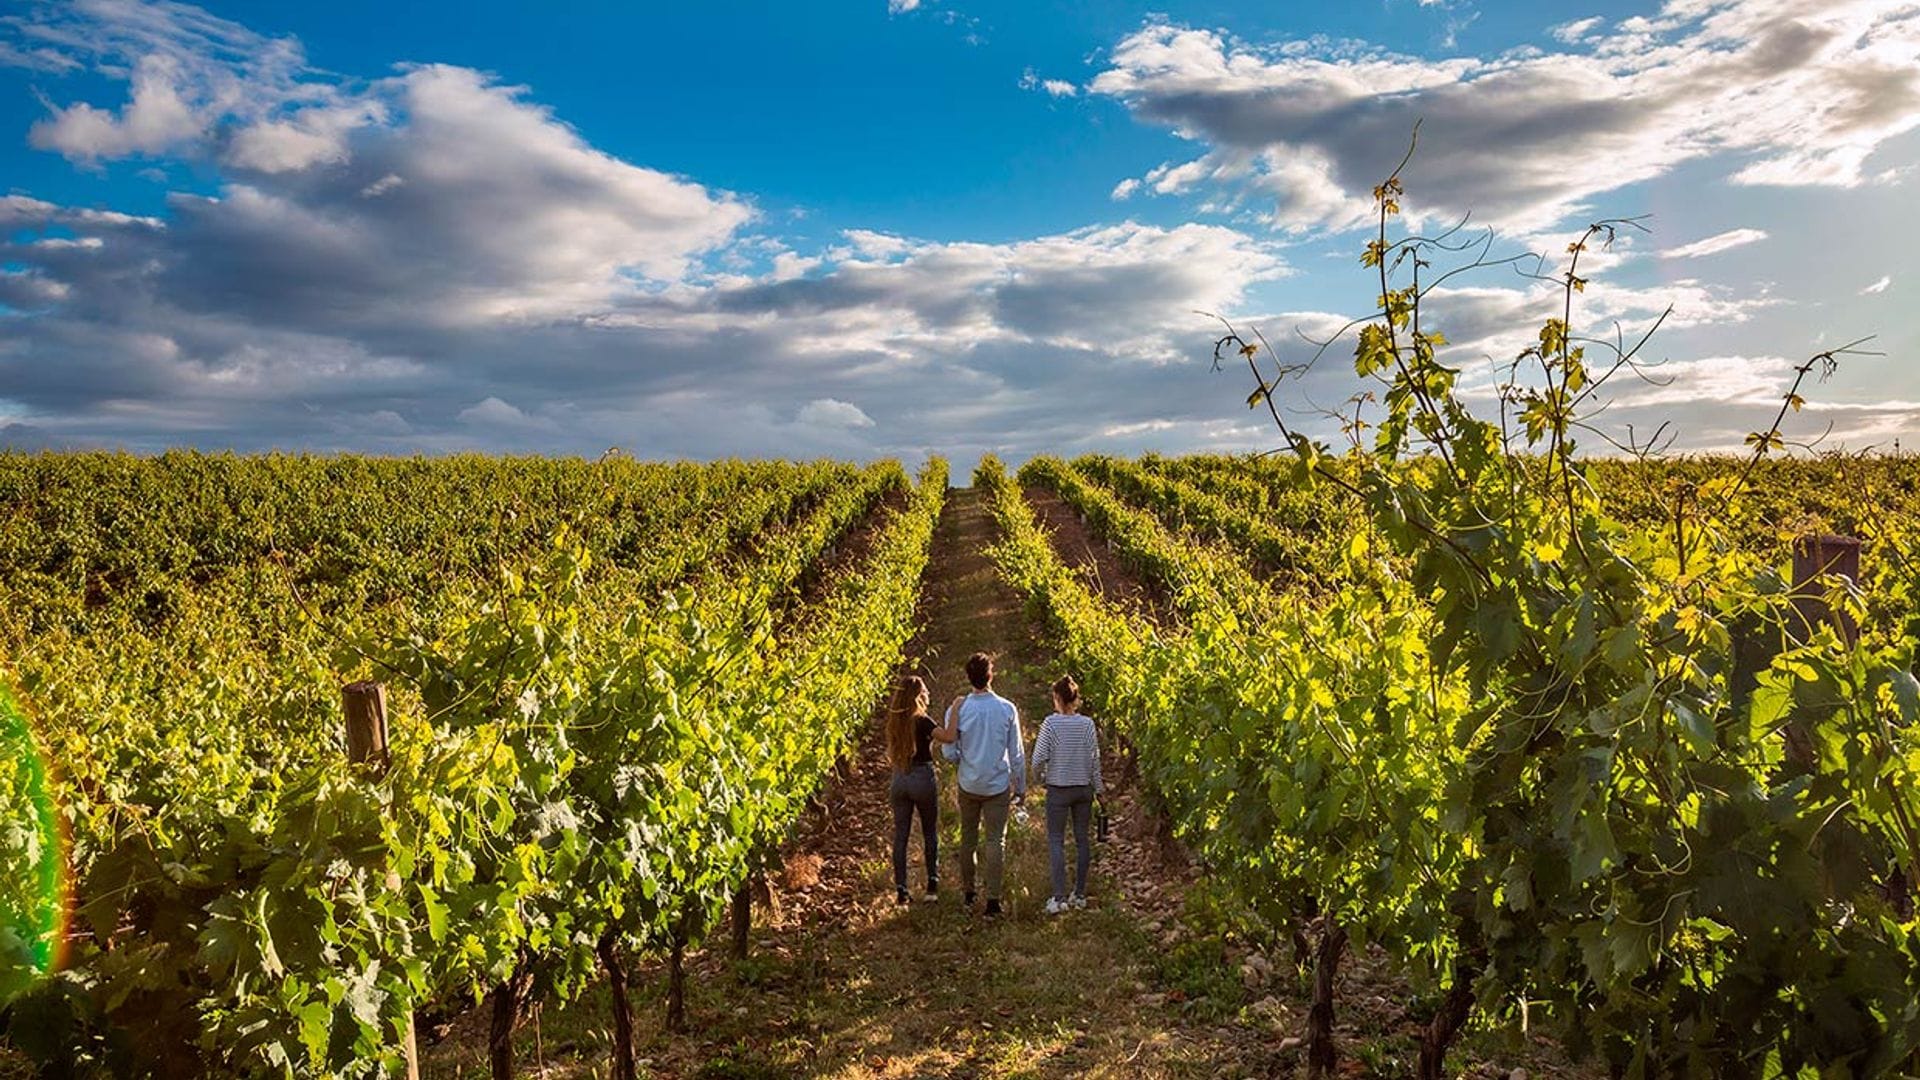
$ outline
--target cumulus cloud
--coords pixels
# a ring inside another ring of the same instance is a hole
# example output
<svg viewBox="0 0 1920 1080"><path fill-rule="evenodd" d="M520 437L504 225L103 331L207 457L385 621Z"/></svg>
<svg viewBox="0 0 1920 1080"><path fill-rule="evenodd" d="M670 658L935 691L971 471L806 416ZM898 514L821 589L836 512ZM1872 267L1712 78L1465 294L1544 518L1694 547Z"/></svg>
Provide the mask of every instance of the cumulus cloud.
<svg viewBox="0 0 1920 1080"><path fill-rule="evenodd" d="M173 63L162 55L142 59L132 78L130 101L117 113L80 103L56 110L50 117L33 124L28 141L37 148L57 150L70 158L86 161L126 156L134 153L158 154L200 136L205 123L175 85L179 73Z"/></svg>
<svg viewBox="0 0 1920 1080"><path fill-rule="evenodd" d="M142 153L216 179L205 194L175 194L155 217L76 207L18 192L0 199L0 441L14 445L273 446L403 452L482 448L596 453L612 444L644 456L950 454L1270 445L1272 433L1244 415L1239 374L1208 375L1202 310L1245 316L1263 286L1293 272L1277 244L1224 224L1157 225L1128 220L987 244L852 227L818 243L775 234L750 199L599 151L523 89L459 66L419 65L352 82L307 69L296 42L267 40L190 8L99 4L0 18L21 53L44 51L121 81L124 100L88 104L98 115L47 146L83 164ZM1290 151L1252 141L1122 181L1112 194L1240 190L1321 220L1352 214L1343 146L1306 140ZM1582 327L1643 326L1675 301L1670 328L1737 326L1777 300L1684 277L1654 290L1596 281L1582 301ZM1463 358L1511 357L1553 307L1550 286L1524 281L1449 290L1435 296L1437 319ZM138 106L141 48L172 64L165 81L192 124ZM1338 402L1352 386L1331 363L1289 409ZM1324 336L1345 319L1307 311L1262 320ZM1398 70L1399 93L1419 94L1465 77ZM83 113L57 105L43 124Z"/></svg>
<svg viewBox="0 0 1920 1080"><path fill-rule="evenodd" d="M1662 364L1647 381L1624 383L1619 400L1634 406L1711 403L1757 407L1778 405L1791 376L1793 362L1778 356L1710 356Z"/></svg>
<svg viewBox="0 0 1920 1080"><path fill-rule="evenodd" d="M623 296L687 278L705 254L727 243L755 214L745 201L675 176L625 163L593 149L514 88L503 87L468 69L429 66L380 84L401 120L364 127L350 157L339 144L294 141L254 147L245 159L254 168L211 197L174 195L167 270L154 281L159 290L184 307L202 306L208 297L281 321L330 332L350 324L404 321L452 325L503 319L563 319L602 309Z"/></svg>
<svg viewBox="0 0 1920 1080"><path fill-rule="evenodd" d="M473 428L503 430L514 433L551 428L549 423L531 416L521 409L495 396L490 396L456 414L455 421ZM398 422L401 427L407 426L403 418L388 411L393 420Z"/></svg>
<svg viewBox="0 0 1920 1080"><path fill-rule="evenodd" d="M332 85L302 78L306 63L300 44L291 38L271 38L192 6L176 2L129 3L112 0L85 0L67 5L43 5L0 21L0 31L14 38L0 54L0 64L62 73L87 68L128 82L128 99L115 109L84 102L50 106L50 114L32 125L29 143L85 164L135 155L159 155L215 141L222 127L267 120L285 110L325 104L340 92Z"/></svg>
<svg viewBox="0 0 1920 1080"><path fill-rule="evenodd" d="M802 406L796 417L797 423L808 427L849 429L874 427L874 421L859 407L850 403L830 398L812 400Z"/></svg>
<svg viewBox="0 0 1920 1080"><path fill-rule="evenodd" d="M1604 23L1604 19L1596 16L1570 21L1553 27L1549 32L1554 39L1570 45L1582 43L1588 39L1590 34Z"/></svg>
<svg viewBox="0 0 1920 1080"><path fill-rule="evenodd" d="M1700 240L1662 251L1660 257L1671 259L1702 257L1719 253L1767 239L1768 235L1764 230L1752 228L1740 228L1720 233Z"/></svg>
<svg viewBox="0 0 1920 1080"><path fill-rule="evenodd" d="M1214 411L1194 360L1195 309L1235 311L1251 284L1286 272L1276 253L1227 227L1120 224L1004 244L940 243L865 233L758 273L622 293L568 318L531 319L481 305L456 318L431 317L449 286L433 279L438 257L391 248L402 261L371 287L322 258L336 242L349 251L339 266L358 267L357 233L289 213L285 203L232 207L259 195L179 202L167 225L15 198L0 204L0 216L79 234L63 246L19 238L0 244L0 261L21 267L4 287L35 299L34 314L0 312L0 376L8 397L48 430L84 441L107 433L123 444L307 445L396 450L479 446L583 450L611 444L651 453L847 453L847 433L862 432L867 450L1008 446L1006 431L1035 448L1047 445L1063 397L1108 418L1166 416L1180 398L1201 415ZM235 226L230 213L272 215L273 229ZM371 428L359 418L375 410L391 415Z"/></svg>
<svg viewBox="0 0 1920 1080"><path fill-rule="evenodd" d="M378 100L363 100L342 105L301 110L283 119L261 120L234 133L224 156L227 164L261 173L277 173L303 170L322 163L342 163L348 159L347 140L352 131L384 122L387 118L386 106Z"/></svg>
<svg viewBox="0 0 1920 1080"><path fill-rule="evenodd" d="M1156 191L1177 193L1205 183L1289 228L1356 226L1366 220L1366 204L1330 193L1365 192L1399 160L1417 120L1421 125L1416 204L1444 215L1470 211L1513 228L1539 228L1582 210L1601 194L1661 175L1684 162L1712 156L1734 162L1729 180L1744 184L1856 186L1871 179L1866 160L1889 139L1920 126L1920 68L1911 62L1920 41L1920 14L1872 0L1669 0L1658 17L1562 26L1565 51L1435 60L1400 55L1356 43L1292 42L1263 47L1213 31L1155 22L1121 40L1089 90L1120 100L1143 121L1163 125L1207 148L1196 160L1164 166L1144 179ZM1574 160L1606 163L1602 168L1567 167Z"/></svg>
<svg viewBox="0 0 1920 1080"><path fill-rule="evenodd" d="M1885 275L1861 290L1861 295L1871 295L1885 292L1891 286L1892 280L1891 275Z"/></svg>
<svg viewBox="0 0 1920 1080"><path fill-rule="evenodd" d="M1645 378L1625 378L1614 385L1606 418L1622 434L1630 423L1644 436L1680 411L1696 420L1677 433L1677 449L1742 453L1745 434L1770 423L1794 377L1795 360L1775 355L1716 355L1668 362L1650 370ZM1817 390L1806 390L1806 404L1790 417L1784 433L1790 441L1823 439L1830 430L1848 446L1857 447L1913 434L1920 429L1920 402L1884 399L1867 402L1831 400Z"/></svg>
<svg viewBox="0 0 1920 1080"><path fill-rule="evenodd" d="M1784 301L1763 292L1751 295L1691 278L1680 278L1652 286L1633 286L1614 280L1593 280L1577 298L1572 314L1575 333L1612 341L1618 336L1634 339L1658 322L1664 334L1696 328L1727 328L1748 322L1765 310L1780 306ZM1522 286L1470 285L1442 287L1429 292L1430 317L1461 353L1485 354L1502 360L1537 342L1537 330L1548 317L1561 317L1565 291L1557 281L1535 281Z"/></svg>
<svg viewBox="0 0 1920 1080"><path fill-rule="evenodd" d="M362 188L359 193L362 198L376 198L397 187L405 182L404 178L394 173L388 173Z"/></svg>
<svg viewBox="0 0 1920 1080"><path fill-rule="evenodd" d="M174 194L161 218L71 207L23 194L0 196L0 403L45 438L147 447L175 444L336 447L396 451L479 447L687 454L905 453L962 446L1050 445L1063 396L1123 423L1166 414L1178 385L1201 415L1218 404L1192 389L1195 309L1233 311L1253 285L1287 272L1275 249L1227 226L1164 227L1125 222L1000 243L940 242L853 228L813 251L746 230L759 219L748 199L599 152L521 89L465 68L427 64L349 86L299 66L259 69L221 51L245 30L179 9L109 7L95 14L136 20L82 35L63 10L44 36L99 69L134 74L136 63L79 41L204 42L170 51L191 118L164 153L222 178L212 195ZM247 84L257 70L270 110L196 88ZM130 104L96 110L129 131ZM188 28L166 28L155 12L187 18ZM97 158L125 149L95 140Z"/></svg>
<svg viewBox="0 0 1920 1080"><path fill-rule="evenodd" d="M666 299L637 305L609 317L607 324L661 324L678 318L713 325L716 321L778 318L790 348L811 353L858 350L907 360L942 351L966 352L990 345L1045 345L1161 363L1184 354L1191 340L1194 309L1233 309L1251 284L1285 274L1285 265L1270 247L1226 227L1192 224L1169 229L1130 222L1003 244L922 242L868 233L851 233L849 245L833 250L829 273L804 278L754 281L706 290L681 303Z"/></svg>
<svg viewBox="0 0 1920 1080"><path fill-rule="evenodd" d="M1070 81L1051 78L1042 78L1030 67L1025 70L1019 84L1022 89L1041 91L1055 98L1070 97L1077 95L1079 88Z"/></svg>

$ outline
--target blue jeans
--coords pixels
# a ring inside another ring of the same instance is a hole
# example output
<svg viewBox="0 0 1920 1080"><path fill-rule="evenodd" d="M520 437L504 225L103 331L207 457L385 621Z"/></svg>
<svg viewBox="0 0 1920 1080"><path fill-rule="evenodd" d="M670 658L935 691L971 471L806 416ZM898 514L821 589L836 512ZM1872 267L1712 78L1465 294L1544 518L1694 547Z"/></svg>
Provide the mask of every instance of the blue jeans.
<svg viewBox="0 0 1920 1080"><path fill-rule="evenodd" d="M938 882L938 783L931 764L919 764L893 776L889 791L894 821L892 856L895 886L899 889L907 889L908 846L914 814L919 813L924 847L928 891L936 891Z"/></svg>
<svg viewBox="0 0 1920 1080"><path fill-rule="evenodd" d="M1076 851L1076 870L1074 895L1085 896L1091 858L1089 833L1093 796L1092 785L1064 786L1048 785L1046 800L1046 815L1053 899L1061 901L1067 900L1065 857L1065 831L1070 816L1073 826Z"/></svg>

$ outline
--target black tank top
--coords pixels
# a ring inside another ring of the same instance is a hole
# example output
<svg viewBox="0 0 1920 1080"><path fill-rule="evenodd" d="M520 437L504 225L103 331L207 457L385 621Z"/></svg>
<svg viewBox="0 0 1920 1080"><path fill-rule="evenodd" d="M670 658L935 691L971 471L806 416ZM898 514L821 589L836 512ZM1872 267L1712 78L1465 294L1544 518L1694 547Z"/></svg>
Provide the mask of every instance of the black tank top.
<svg viewBox="0 0 1920 1080"><path fill-rule="evenodd" d="M935 725L929 717L923 715L915 718L915 752L910 765L932 764L932 759L930 741Z"/></svg>

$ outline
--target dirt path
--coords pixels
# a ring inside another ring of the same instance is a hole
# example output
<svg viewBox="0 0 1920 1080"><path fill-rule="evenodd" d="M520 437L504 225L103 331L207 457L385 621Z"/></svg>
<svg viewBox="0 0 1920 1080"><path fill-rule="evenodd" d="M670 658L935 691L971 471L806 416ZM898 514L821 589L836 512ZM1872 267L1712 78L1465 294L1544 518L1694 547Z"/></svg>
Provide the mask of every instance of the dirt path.
<svg viewBox="0 0 1920 1080"><path fill-rule="evenodd" d="M657 969L640 972L636 1010L643 1075L679 1077L1261 1076L1281 1071L1275 1054L1284 1015L1238 1021L1245 995L1216 938L1196 943L1175 928L1175 914L1194 872L1163 856L1156 829L1109 756L1113 837L1097 847L1089 909L1051 918L1042 913L1048 875L1042 814L1008 828L1005 918L989 921L960 907L952 770L942 765L942 899L896 906L890 886L888 776L877 724L845 776L832 784L792 847L782 879L773 883L781 910L755 927L752 958L738 966L723 955L724 933L694 963L689 1003L692 1031L675 1037L660 1028L662 980ZM998 690L1019 705L1029 741L1046 709L1046 687L1056 674L1020 603L984 555L995 529L976 491L956 490L938 525L922 605L923 628L909 667L930 679L936 708L964 688L961 665L976 648L998 655ZM609 1018L603 992L564 1009L550 1009L519 1033L520 1058L530 1076L606 1076ZM428 1076L484 1076L484 1040L470 1018L427 1057ZM909 881L923 878L916 834Z"/></svg>

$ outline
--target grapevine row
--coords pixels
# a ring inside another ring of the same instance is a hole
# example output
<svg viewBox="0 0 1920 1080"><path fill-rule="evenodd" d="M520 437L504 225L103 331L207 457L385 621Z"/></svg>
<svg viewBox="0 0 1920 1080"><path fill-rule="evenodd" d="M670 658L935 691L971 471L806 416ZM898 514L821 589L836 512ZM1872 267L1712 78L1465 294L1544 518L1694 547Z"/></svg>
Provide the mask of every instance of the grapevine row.
<svg viewBox="0 0 1920 1080"><path fill-rule="evenodd" d="M1116 513L1109 497L1062 479L1058 463L1038 462L1020 477L1100 509L1087 517L1123 557L1173 591L1186 627L1168 631L1106 604L1061 564L1013 485L991 464L981 470L1007 539L994 554L1011 581L1048 610L1069 659L1103 695L1104 713L1128 732L1146 775L1196 854L1275 932L1317 930L1321 994L1312 1021L1322 1043L1331 1035L1333 970L1352 942L1375 942L1400 961L1429 1008L1420 1071L1435 1076L1447 1045L1474 1011L1497 1018L1531 1003L1556 1021L1576 1054L1595 1048L1631 1071L1737 1074L1844 1060L1864 1074L1889 1070L1915 1045L1913 923L1888 913L1885 894L1822 882L1814 867L1852 865L1873 874L1872 847L1894 840L1895 806L1911 788L1911 723L1873 718L1874 683L1899 693L1871 664L1839 669L1800 648L1760 675L1751 725L1703 724L1706 702L1669 699L1654 717L1655 761L1638 762L1612 729L1592 729L1548 760L1492 720L1507 702L1529 705L1524 686L1498 684L1444 658L1449 633L1416 584L1355 543L1341 571L1347 589L1317 601L1302 594L1281 611L1249 599L1244 583L1212 570L1218 557L1181 545L1142 513ZM1819 717L1811 783L1773 775L1784 751L1778 724L1811 708ZM1626 643L1586 637L1578 605L1545 625L1551 647L1570 657ZM1750 1027L1724 1019L1728 1009L1776 1018ZM1551 731L1552 714L1533 707L1532 732ZM1819 955L1844 955L1871 968L1815 963ZM1645 701L1617 703L1645 725ZM1827 757L1854 742L1864 757ZM1780 940L1791 925L1804 940Z"/></svg>
<svg viewBox="0 0 1920 1080"><path fill-rule="evenodd" d="M413 1009L460 994L490 993L511 1017L532 994L569 994L629 948L682 947L702 933L712 909L790 822L898 652L944 477L932 474L878 537L860 567L828 582L820 600L799 607L797 589L828 545L904 480L894 465L826 490L801 524L765 536L743 565L727 559L657 603L594 585L592 553L573 535L535 572L512 571L471 605L452 604L430 638L414 631L377 650L380 670L399 676L393 758L377 777L307 754L250 762L245 739L223 760L177 726L94 771L76 852L87 872L80 889L92 941L70 967L10 1010L19 1018L60 999L80 1007L51 1050L77 1061L138 1060L162 1047L187 1057L175 1065L351 1075L393 1068ZM333 728L325 655L307 661L305 686L280 707L286 737ZM210 729L242 730L207 696L178 703ZM207 783L180 785L196 754ZM742 498L736 515L766 515L766 505ZM297 684L284 669L260 675Z"/></svg>

